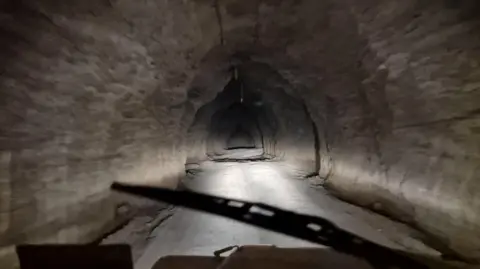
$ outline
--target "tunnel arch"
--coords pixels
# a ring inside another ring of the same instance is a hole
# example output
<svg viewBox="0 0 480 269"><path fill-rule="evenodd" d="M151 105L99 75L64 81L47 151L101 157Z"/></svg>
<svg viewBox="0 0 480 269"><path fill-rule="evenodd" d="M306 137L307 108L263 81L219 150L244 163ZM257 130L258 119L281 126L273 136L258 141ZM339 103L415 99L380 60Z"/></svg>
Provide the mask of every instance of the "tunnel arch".
<svg viewBox="0 0 480 269"><path fill-rule="evenodd" d="M305 175L315 173L318 154L315 153L315 134L308 115L304 108L303 101L284 91L292 91L292 86L268 65L263 63L247 60L239 63L234 67L240 79L238 81L232 78L214 100L199 108L187 133L187 143L189 148L194 148L187 158L186 164L200 162L209 156L218 155L225 151L225 145L226 139L220 139L221 135L215 132L220 128L218 124L228 109L236 106L245 108L246 118L255 119L249 123L251 131L258 129L258 133L261 137L264 157L285 161L295 166ZM243 95L240 105L240 91Z"/></svg>
<svg viewBox="0 0 480 269"><path fill-rule="evenodd" d="M243 129L251 137L253 145L259 145L262 150L264 150L265 139L269 137L264 137L263 133L267 133L266 129L270 126L260 126L261 114L257 111L239 102L235 102L226 109L217 111L212 117L212 120L208 128L209 132L207 147L207 156L220 155L224 153L228 148L228 140L236 129L237 128Z"/></svg>

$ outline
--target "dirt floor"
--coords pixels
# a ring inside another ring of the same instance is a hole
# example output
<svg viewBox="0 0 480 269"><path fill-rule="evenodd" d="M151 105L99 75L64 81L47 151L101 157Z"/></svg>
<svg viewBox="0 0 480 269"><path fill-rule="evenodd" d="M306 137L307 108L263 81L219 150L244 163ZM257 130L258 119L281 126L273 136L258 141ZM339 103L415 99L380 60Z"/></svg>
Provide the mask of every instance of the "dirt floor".
<svg viewBox="0 0 480 269"><path fill-rule="evenodd" d="M440 253L422 243L422 235L409 227L367 210L341 201L330 195L323 189L318 187L312 187L308 180L300 180L291 175L291 169L277 162L206 162L201 165L192 176L185 180L183 187L204 193L264 203L285 209L307 214L321 216L329 219L341 227L385 246L424 254L439 257ZM172 216L162 223L154 230L149 230L149 245L143 254L136 262L135 269L149 269L161 257L168 255L211 255L216 250L232 245L275 245L281 247L319 247L308 242L253 227L224 218L181 208L177 208Z"/></svg>

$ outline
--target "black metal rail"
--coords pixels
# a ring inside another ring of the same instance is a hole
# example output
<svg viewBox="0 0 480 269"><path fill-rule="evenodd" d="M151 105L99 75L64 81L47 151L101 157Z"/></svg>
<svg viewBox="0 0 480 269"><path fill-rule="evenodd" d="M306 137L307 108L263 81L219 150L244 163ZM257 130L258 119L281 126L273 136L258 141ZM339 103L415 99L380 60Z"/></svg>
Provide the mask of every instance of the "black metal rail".
<svg viewBox="0 0 480 269"><path fill-rule="evenodd" d="M253 203L244 201L213 196L187 191L176 191L160 188L126 185L114 182L112 189L172 204L218 215L263 228L333 248L337 251L365 259L376 268L397 268L424 269L428 267L394 250L382 246L341 229L331 222L323 218L299 214L259 203Z"/></svg>

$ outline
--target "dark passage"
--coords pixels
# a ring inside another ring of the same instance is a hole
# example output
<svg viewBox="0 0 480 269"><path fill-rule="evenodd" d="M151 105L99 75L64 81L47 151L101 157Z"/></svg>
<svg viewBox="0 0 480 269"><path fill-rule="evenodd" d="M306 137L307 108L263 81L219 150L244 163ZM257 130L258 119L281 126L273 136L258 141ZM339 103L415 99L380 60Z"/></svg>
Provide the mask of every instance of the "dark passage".
<svg viewBox="0 0 480 269"><path fill-rule="evenodd" d="M209 130L209 136L208 140L209 146L207 154L210 156L216 156L225 154L229 150L245 148L245 149L257 147L263 151L264 138L259 123L259 111L244 103L235 103L224 110L219 111L213 115L211 124Z"/></svg>
<svg viewBox="0 0 480 269"><path fill-rule="evenodd" d="M227 150L238 149L244 148L247 149L255 148L256 146L255 141L251 134L244 129L245 128L238 124L236 128L230 136L227 141Z"/></svg>
<svg viewBox="0 0 480 269"><path fill-rule="evenodd" d="M316 171L319 156L315 151L315 135L303 102L287 93L291 86L277 73L267 65L254 62L246 61L238 66L231 67L233 71L229 82L214 100L199 109L188 132L188 139L190 151L186 164L199 163L208 159L213 160L251 160L256 159L286 161L297 167L300 175L308 175Z"/></svg>

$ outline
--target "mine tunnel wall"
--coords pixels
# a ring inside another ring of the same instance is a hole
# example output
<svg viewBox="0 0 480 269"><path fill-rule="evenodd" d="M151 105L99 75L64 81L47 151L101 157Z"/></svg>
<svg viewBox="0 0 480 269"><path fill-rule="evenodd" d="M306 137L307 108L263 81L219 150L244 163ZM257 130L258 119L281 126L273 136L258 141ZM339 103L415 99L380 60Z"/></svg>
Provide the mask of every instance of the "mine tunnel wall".
<svg viewBox="0 0 480 269"><path fill-rule="evenodd" d="M338 194L349 200L393 216L419 228L462 256L478 257L480 222L479 214L480 204L478 194L480 134L477 130L479 125L478 59L479 55L478 17L479 5L473 1L465 1L454 4L450 2L388 1L371 1L367 3L351 3L351 10L359 27L359 33L366 38L367 46L359 58L365 76L358 90L358 99L363 108L363 125L357 131L366 127L371 132L364 136L354 132L352 136L332 143L332 158L335 164L327 185Z"/></svg>
<svg viewBox="0 0 480 269"><path fill-rule="evenodd" d="M181 105L186 93L175 88L187 88L191 78L189 72L195 68L186 59L185 51L197 49L187 56L196 60L207 52L200 43L201 38L208 38L209 34L198 28L188 5L160 1L154 5L139 5L134 2L115 2L113 7L108 2L74 1L69 3L56 1L1 1L0 49L1 150L0 207L0 267L8 268L15 263L14 246L21 243L84 243L97 239L110 228L115 217L117 205L122 204L108 190L114 180L133 183L175 187L184 170L185 156L184 133L189 124L188 110L192 109L192 118L196 108ZM172 28L168 31L154 31L158 25L177 26L190 20L190 32ZM169 43L174 38L179 44Z"/></svg>
<svg viewBox="0 0 480 269"><path fill-rule="evenodd" d="M93 2L85 1L5 1L1 3L0 54L2 61L0 81L1 118L0 157L0 255L11 259L14 244L43 242L56 243L88 242L99 237L115 218L115 209L120 202L108 190L114 180L132 183L175 187L192 152L201 158L205 155L208 126L194 124L199 111L219 94L231 78L231 55L241 49L252 54L252 62L263 63L278 74L268 89L280 88L300 101L290 116L303 110L302 101L317 127L321 177L326 178L326 186L341 198L373 209L414 225L434 237L442 244L468 258L479 258L480 237L479 158L480 146L478 50L478 9L474 1L349 1L265 1L256 13L256 5L247 5L237 0L226 0L222 9L225 45L221 47L216 12L209 3L198 1ZM266 148L276 155L277 148L286 149L284 159L312 162L316 153L313 141L308 142L310 149L292 147L303 137L280 134L280 138ZM280 132L297 131L297 122L282 121L279 126ZM188 136L202 131L205 139Z"/></svg>

